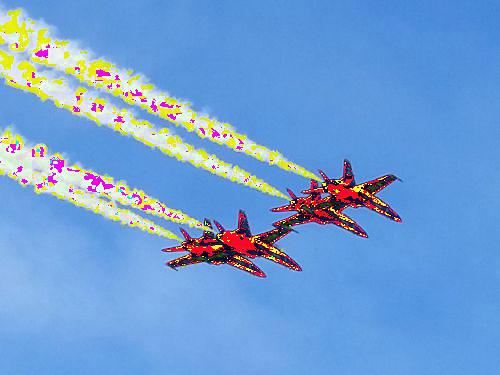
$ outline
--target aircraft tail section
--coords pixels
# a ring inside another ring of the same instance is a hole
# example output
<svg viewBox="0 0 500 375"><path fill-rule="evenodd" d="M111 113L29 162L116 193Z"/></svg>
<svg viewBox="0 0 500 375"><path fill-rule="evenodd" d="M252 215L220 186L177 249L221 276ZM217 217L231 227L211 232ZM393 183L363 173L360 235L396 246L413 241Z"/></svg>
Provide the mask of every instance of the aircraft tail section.
<svg viewBox="0 0 500 375"><path fill-rule="evenodd" d="M273 212L285 212L294 210L293 206L291 205L284 205L286 206L282 206L269 209Z"/></svg>
<svg viewBox="0 0 500 375"><path fill-rule="evenodd" d="M238 220L238 229L243 232L249 236L251 236L250 228L249 225L247 217L244 211L242 210L239 211Z"/></svg>
<svg viewBox="0 0 500 375"><path fill-rule="evenodd" d="M176 246L175 247L165 248L161 250L164 252L175 252L188 251L182 246Z"/></svg>
<svg viewBox="0 0 500 375"><path fill-rule="evenodd" d="M204 235L205 238L212 238L214 237L213 228L211 223L210 220L209 220L205 218L204 221L203 225L211 230L205 230L203 235Z"/></svg>
<svg viewBox="0 0 500 375"><path fill-rule="evenodd" d="M190 236L184 229L180 228L180 230L182 234L186 241L192 241L192 238Z"/></svg>
<svg viewBox="0 0 500 375"><path fill-rule="evenodd" d="M323 193L323 188L322 188L318 186L318 182L315 180L311 179L310 186L310 188L302 191L303 194L310 194L314 197L322 196L321 195L322 191ZM329 180L328 179L324 173L322 172L325 177L325 181Z"/></svg>
<svg viewBox="0 0 500 375"><path fill-rule="evenodd" d="M342 180L349 186L354 186L355 182L354 175L353 175L351 163L346 159L344 159L343 172Z"/></svg>

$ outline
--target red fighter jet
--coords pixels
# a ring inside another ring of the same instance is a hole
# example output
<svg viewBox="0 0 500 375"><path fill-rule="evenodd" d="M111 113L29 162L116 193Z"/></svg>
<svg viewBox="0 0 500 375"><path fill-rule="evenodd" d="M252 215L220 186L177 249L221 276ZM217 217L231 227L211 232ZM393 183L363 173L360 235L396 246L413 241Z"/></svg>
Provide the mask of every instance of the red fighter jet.
<svg viewBox="0 0 500 375"><path fill-rule="evenodd" d="M339 179L329 179L327 175L320 170L319 172L324 180L321 187L311 188L302 192L311 194L318 193L329 193L333 201L337 204L344 204L351 207L366 207L388 218L397 222L402 222L400 217L390 206L375 195L378 192L386 187L393 182L400 179L394 175L390 174L378 178L361 184L356 185L350 162L344 159L343 177Z"/></svg>
<svg viewBox="0 0 500 375"><path fill-rule="evenodd" d="M318 185L315 180L311 180L310 195L303 197L297 197L289 188L287 190L292 199L288 205L272 208L271 211L276 212L296 211L297 213L285 219L272 223L277 227L286 227L298 225L306 223L313 222L324 225L327 224L334 224L343 228L361 237L367 237L366 232L353 220L341 212L347 205L341 202L337 202L330 197L321 198L321 192L317 191Z"/></svg>
<svg viewBox="0 0 500 375"><path fill-rule="evenodd" d="M232 248L225 245L216 238L213 232L206 230L200 238L191 238L185 230L180 229L185 239L180 246L162 249L163 252L172 252L189 251L190 254L182 256L165 264L174 269L198 263L204 262L215 265L227 264L259 277L266 277L265 273L253 263ZM204 224L206 227L211 228L211 222L205 219Z"/></svg>
<svg viewBox="0 0 500 375"><path fill-rule="evenodd" d="M282 265L296 271L302 271L301 267L290 257L285 253L276 248L273 244L293 230L291 228L283 227L277 228L261 234L253 235L251 234L246 214L240 209L238 217L238 227L231 231L225 230L221 224L214 220L219 232L215 237L226 246L233 248L241 255L252 259L258 257L262 257Z"/></svg>

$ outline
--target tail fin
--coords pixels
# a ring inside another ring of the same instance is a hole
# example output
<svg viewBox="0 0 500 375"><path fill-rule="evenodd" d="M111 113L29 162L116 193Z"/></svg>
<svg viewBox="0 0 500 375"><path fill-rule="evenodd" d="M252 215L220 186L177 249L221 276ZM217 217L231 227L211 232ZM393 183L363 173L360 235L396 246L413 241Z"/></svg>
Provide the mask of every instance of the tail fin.
<svg viewBox="0 0 500 375"><path fill-rule="evenodd" d="M222 233L225 231L225 228L218 222L214 220L214 223L221 234Z"/></svg>
<svg viewBox="0 0 500 375"><path fill-rule="evenodd" d="M354 175L353 174L351 164L348 159L344 159L343 174L342 180L348 185L352 187L355 183Z"/></svg>
<svg viewBox="0 0 500 375"><path fill-rule="evenodd" d="M325 181L329 180L328 176L321 170L318 170L319 173L324 180Z"/></svg>
<svg viewBox="0 0 500 375"><path fill-rule="evenodd" d="M317 180L311 179L310 186L310 188L302 191L303 194L309 194L317 196L320 195L323 189L319 187ZM328 179L328 178L324 173L320 171L324 177L326 182Z"/></svg>
<svg viewBox="0 0 500 375"><path fill-rule="evenodd" d="M290 196L293 199L291 200L296 200L297 198L297 197L291 189L287 188L287 191Z"/></svg>
<svg viewBox="0 0 500 375"><path fill-rule="evenodd" d="M190 236L184 229L180 228L180 230L182 234L186 241L190 241L193 239Z"/></svg>
<svg viewBox="0 0 500 375"><path fill-rule="evenodd" d="M204 232L204 236L207 237L214 237L214 234L212 230L212 226L211 221L205 218L203 223L205 227L210 228L210 230L205 230Z"/></svg>
<svg viewBox="0 0 500 375"><path fill-rule="evenodd" d="M250 228L249 225L248 220L244 211L242 210L239 211L238 220L238 228L241 232L242 231L249 236L251 236Z"/></svg>

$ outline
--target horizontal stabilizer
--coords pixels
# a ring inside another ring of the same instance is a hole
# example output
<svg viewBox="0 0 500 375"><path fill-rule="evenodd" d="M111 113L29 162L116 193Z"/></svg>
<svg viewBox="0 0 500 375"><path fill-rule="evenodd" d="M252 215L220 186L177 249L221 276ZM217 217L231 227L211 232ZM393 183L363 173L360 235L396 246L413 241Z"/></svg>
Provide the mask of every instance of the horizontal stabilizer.
<svg viewBox="0 0 500 375"><path fill-rule="evenodd" d="M164 252L175 252L188 251L182 246L176 246L175 247L165 248L161 250Z"/></svg>
<svg viewBox="0 0 500 375"><path fill-rule="evenodd" d="M274 207L276 208L271 208L270 211L275 212L283 212L290 211L294 210L294 209L293 205L284 205L286 206Z"/></svg>

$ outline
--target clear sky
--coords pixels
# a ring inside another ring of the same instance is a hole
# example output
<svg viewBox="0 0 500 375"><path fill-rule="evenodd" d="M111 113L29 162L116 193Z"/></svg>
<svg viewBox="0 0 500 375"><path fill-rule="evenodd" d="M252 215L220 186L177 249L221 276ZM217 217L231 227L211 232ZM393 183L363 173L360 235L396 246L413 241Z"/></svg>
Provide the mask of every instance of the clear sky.
<svg viewBox="0 0 500 375"><path fill-rule="evenodd" d="M346 210L371 236L365 240L332 226L307 225L278 243L304 268L300 274L263 260L256 261L269 276L262 280L225 266L197 265L174 272L163 265L172 258L159 250L175 244L107 220L49 196L37 195L5 177L0 179L0 374L377 374L494 374L500 367L500 272L498 213L499 174L498 169L500 56L497 1L421 1L417 2L363 1L77 1L3 1L5 7L24 7L31 16L57 26L60 36L77 41L106 58L146 74L156 85L206 111L311 170L321 168L334 177L340 175L342 159L350 158L358 182L395 172L405 182L392 184L380 194L404 219L400 225L364 209ZM0 88L0 125L10 125L33 142L42 142L89 168L121 178L197 218L215 218L231 229L240 207L247 212L253 232L267 231L273 221L284 216L267 211L284 201L229 182L185 164L35 98L2 84ZM199 139L178 128L180 136L260 175L274 186L300 191L309 181ZM164 226L177 232L171 222Z"/></svg>

